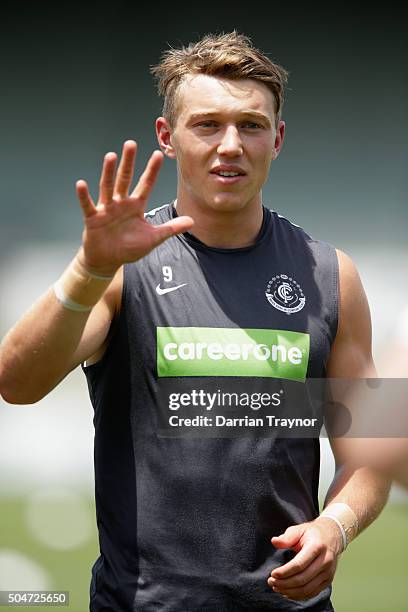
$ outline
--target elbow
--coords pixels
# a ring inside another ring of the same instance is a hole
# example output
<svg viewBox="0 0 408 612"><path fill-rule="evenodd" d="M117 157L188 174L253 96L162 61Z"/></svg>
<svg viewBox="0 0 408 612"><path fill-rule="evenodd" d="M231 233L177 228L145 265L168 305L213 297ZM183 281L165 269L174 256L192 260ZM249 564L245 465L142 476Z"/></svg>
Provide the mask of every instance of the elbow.
<svg viewBox="0 0 408 612"><path fill-rule="evenodd" d="M27 397L27 396L15 389L9 387L4 384L2 380L0 380L0 396L6 403L20 405L24 405L31 404L35 403L39 399Z"/></svg>
<svg viewBox="0 0 408 612"><path fill-rule="evenodd" d="M0 395L3 400L8 404L21 405L26 405L33 404L39 401L41 397L35 398L37 397L30 397L26 395L22 394L17 391L8 389L0 386Z"/></svg>
<svg viewBox="0 0 408 612"><path fill-rule="evenodd" d="M40 397L35 397L32 393L31 396L27 386L18 382L13 382L7 374L5 368L0 365L0 396L6 403L20 405L34 404L42 398Z"/></svg>
<svg viewBox="0 0 408 612"><path fill-rule="evenodd" d="M34 368L32 364L23 364L14 350L7 352L0 346L0 396L7 403L12 404L27 405L37 403L50 391L52 387L47 386L48 380L44 380L44 376L39 375L38 368Z"/></svg>
<svg viewBox="0 0 408 612"><path fill-rule="evenodd" d="M12 392L11 394L7 385L7 379L5 369L1 364L0 366L0 396L5 402L9 403L13 403L12 394L13 396Z"/></svg>

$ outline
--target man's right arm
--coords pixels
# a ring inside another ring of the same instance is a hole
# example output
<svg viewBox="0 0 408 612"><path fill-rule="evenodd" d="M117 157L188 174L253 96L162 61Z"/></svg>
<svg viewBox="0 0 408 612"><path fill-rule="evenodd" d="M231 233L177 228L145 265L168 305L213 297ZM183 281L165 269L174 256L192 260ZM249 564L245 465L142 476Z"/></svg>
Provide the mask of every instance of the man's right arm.
<svg viewBox="0 0 408 612"><path fill-rule="evenodd" d="M119 309L123 278L123 268L120 268L111 282L107 281L105 287L101 286L102 296L90 312L79 312L67 309L57 298L52 288L37 300L5 337L0 348L0 393L7 402L17 404L28 404L37 402L50 392L67 374L81 363L95 356L95 360L100 359L104 351L111 323Z"/></svg>
<svg viewBox="0 0 408 612"><path fill-rule="evenodd" d="M96 205L92 199L85 181L77 181L77 194L84 217L84 230L81 248L58 282L30 308L6 336L0 347L0 393L7 402L20 404L34 403L46 395L75 367L92 356L96 359L101 357L105 348L111 323L119 310L123 281L123 264L141 259L168 238L191 228L193 221L190 217L178 217L160 225L153 225L146 221L144 213L148 197L154 185L164 157L159 151L153 153L134 190L129 195L137 147L133 140L124 143L120 164L116 172L116 156L113 152L105 156L101 175L99 197Z"/></svg>

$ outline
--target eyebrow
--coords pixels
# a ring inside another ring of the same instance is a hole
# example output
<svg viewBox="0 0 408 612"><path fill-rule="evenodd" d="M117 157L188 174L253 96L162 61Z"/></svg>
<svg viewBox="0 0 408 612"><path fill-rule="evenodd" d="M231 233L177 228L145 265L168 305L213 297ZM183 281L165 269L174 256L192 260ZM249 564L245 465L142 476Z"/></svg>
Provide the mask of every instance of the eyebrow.
<svg viewBox="0 0 408 612"><path fill-rule="evenodd" d="M272 124L269 118L265 114L258 111L250 110L238 112L242 119L247 118L257 119L259 121L263 121L270 127ZM188 123L195 121L199 119L208 118L213 118L221 115L224 113L221 111L217 111L205 111L192 113L188 119Z"/></svg>

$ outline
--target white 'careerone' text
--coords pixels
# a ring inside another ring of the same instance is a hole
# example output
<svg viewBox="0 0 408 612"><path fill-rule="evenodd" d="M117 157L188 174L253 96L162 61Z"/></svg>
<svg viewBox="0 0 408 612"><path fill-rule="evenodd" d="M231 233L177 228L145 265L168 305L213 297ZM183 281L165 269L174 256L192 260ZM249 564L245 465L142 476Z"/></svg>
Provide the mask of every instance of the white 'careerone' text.
<svg viewBox="0 0 408 612"><path fill-rule="evenodd" d="M164 358L169 361L173 361L178 359L185 360L204 360L202 359L219 360L226 359L232 361L242 360L245 361L252 358L259 361L265 361L270 360L274 362L279 361L283 363L287 361L294 365L300 365L302 361L302 350L296 346L292 346L288 348L283 345L272 344L270 347L265 344L251 343L246 343L242 344L234 343L221 344L220 342L213 342L209 343L203 342L183 342L179 344L175 342L170 342L164 345L163 352Z"/></svg>

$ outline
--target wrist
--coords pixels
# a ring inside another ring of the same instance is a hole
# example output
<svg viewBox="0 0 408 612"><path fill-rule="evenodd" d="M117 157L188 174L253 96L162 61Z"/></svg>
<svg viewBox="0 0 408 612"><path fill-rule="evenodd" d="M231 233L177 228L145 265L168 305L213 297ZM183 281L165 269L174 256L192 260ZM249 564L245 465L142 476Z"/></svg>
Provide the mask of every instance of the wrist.
<svg viewBox="0 0 408 612"><path fill-rule="evenodd" d="M82 270L90 276L97 279L106 280L111 280L115 275L120 266L104 265L105 266L96 265L87 258L85 254L82 245L75 257L78 265Z"/></svg>
<svg viewBox="0 0 408 612"><path fill-rule="evenodd" d="M337 502L328 504L321 513L318 518L324 518L336 523L342 542L342 552L346 549L349 543L357 536L359 527L357 516L349 505L341 502Z"/></svg>
<svg viewBox="0 0 408 612"><path fill-rule="evenodd" d="M323 516L319 515L315 520L316 523L327 532L331 533L330 534L330 548L334 551L336 556L338 556L343 553L347 544L344 537L342 528L337 523L327 516Z"/></svg>
<svg viewBox="0 0 408 612"><path fill-rule="evenodd" d="M53 287L55 296L64 307L70 310L80 312L89 312L100 299L113 279L113 276L108 276L89 271L81 262L78 253Z"/></svg>

